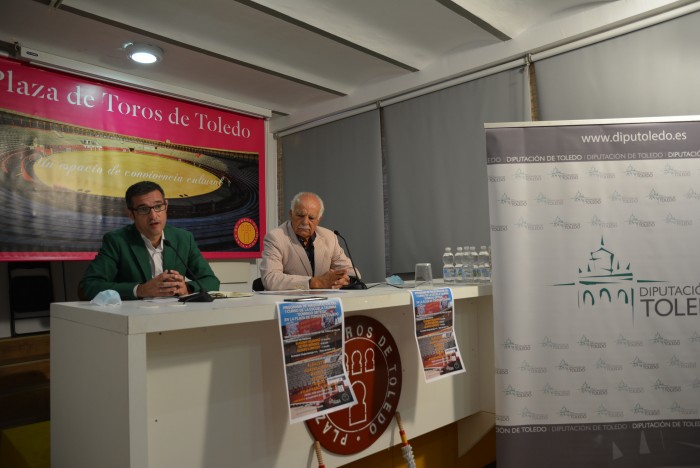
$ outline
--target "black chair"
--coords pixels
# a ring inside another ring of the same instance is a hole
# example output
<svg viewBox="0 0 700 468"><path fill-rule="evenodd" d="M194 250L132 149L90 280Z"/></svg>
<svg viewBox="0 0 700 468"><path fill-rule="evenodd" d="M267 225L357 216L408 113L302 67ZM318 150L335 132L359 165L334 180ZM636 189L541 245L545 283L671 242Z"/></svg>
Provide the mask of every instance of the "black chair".
<svg viewBox="0 0 700 468"><path fill-rule="evenodd" d="M254 280L252 284L252 290L257 292L264 291L265 289L262 282L261 278L258 278Z"/></svg>
<svg viewBox="0 0 700 468"><path fill-rule="evenodd" d="M36 334L47 332L50 312L50 305L54 300L53 283L51 273L51 266L49 262L10 262L8 265L11 336ZM29 331L20 331L17 326L20 321L24 321L27 326L22 328L29 328Z"/></svg>

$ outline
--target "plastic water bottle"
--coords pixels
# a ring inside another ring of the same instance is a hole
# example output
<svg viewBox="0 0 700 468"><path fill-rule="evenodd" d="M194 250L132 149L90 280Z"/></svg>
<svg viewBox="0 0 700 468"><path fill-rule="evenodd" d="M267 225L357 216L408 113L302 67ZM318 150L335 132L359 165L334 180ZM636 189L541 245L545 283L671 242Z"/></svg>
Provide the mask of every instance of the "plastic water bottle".
<svg viewBox="0 0 700 468"><path fill-rule="evenodd" d="M472 283L478 283L480 280L480 274L479 261L478 254L476 250L476 246L470 246L470 255L472 263L472 277L471 279Z"/></svg>
<svg viewBox="0 0 700 468"><path fill-rule="evenodd" d="M487 246L487 251L489 255L489 281L492 281L493 273L493 265L494 265L491 245Z"/></svg>
<svg viewBox="0 0 700 468"><path fill-rule="evenodd" d="M464 257L463 248L458 246L454 258L455 272L455 276L454 283L459 284L465 284L464 277Z"/></svg>
<svg viewBox="0 0 700 468"><path fill-rule="evenodd" d="M490 262L490 255L486 247L487 246L481 246L478 254L479 260L479 281L483 283L490 282L491 265Z"/></svg>
<svg viewBox="0 0 700 468"><path fill-rule="evenodd" d="M492 270L493 266L491 252L491 246L489 245L486 249L486 279L485 281L490 283L492 278Z"/></svg>
<svg viewBox="0 0 700 468"><path fill-rule="evenodd" d="M463 248L463 265L462 269L463 275L463 282L466 284L473 282L474 261L471 253L471 249L468 245Z"/></svg>
<svg viewBox="0 0 700 468"><path fill-rule="evenodd" d="M454 256L452 252L450 247L446 247L444 253L442 257L443 263L443 279L445 283L454 283L455 275Z"/></svg>

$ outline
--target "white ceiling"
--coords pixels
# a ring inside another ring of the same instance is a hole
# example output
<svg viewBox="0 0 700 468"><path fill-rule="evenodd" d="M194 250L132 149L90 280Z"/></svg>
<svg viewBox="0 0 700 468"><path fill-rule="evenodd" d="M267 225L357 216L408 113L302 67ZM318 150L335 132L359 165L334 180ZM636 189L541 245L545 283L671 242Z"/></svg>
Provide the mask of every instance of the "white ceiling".
<svg viewBox="0 0 700 468"><path fill-rule="evenodd" d="M272 110L272 130L285 128L462 75L590 34L696 2L659 0L206 0L2 0L0 20L0 40L10 52L15 44L101 68L97 74L134 82L141 80L158 88L186 89L202 96L213 96L246 111ZM166 53L163 62L148 66L129 63L122 48L126 42L145 42L160 46Z"/></svg>

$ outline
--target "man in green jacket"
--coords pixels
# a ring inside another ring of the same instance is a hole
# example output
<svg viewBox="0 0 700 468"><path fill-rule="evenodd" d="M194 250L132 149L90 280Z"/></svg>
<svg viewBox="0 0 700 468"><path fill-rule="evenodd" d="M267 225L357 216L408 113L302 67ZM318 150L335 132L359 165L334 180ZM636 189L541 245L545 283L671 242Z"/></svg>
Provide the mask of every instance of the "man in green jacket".
<svg viewBox="0 0 700 468"><path fill-rule="evenodd" d="M168 204L162 188L154 182L141 181L128 188L125 197L129 217L133 220L133 224L108 232L104 235L101 249L86 271L80 283L80 290L84 299L91 300L100 292L109 289L117 291L124 301L149 297L180 296L201 290L198 283L207 291L218 290L220 283L208 263L202 256L191 233L185 230L166 225ZM195 281L187 281L186 276Z"/></svg>

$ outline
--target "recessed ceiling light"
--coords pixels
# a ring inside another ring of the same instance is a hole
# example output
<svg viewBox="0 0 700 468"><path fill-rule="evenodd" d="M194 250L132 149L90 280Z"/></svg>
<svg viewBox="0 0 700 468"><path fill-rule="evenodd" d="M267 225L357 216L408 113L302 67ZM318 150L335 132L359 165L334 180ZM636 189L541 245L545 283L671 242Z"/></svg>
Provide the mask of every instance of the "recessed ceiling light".
<svg viewBox="0 0 700 468"><path fill-rule="evenodd" d="M128 43L124 45L124 49L130 59L138 63L145 64L150 64L162 60L164 52L161 48L150 44L140 43Z"/></svg>

